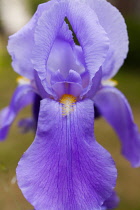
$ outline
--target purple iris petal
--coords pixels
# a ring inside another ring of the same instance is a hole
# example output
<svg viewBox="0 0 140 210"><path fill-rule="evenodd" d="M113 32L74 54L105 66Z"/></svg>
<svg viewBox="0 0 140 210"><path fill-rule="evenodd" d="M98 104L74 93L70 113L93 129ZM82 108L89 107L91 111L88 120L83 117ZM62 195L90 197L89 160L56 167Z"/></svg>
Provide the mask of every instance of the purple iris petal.
<svg viewBox="0 0 140 210"><path fill-rule="evenodd" d="M109 210L117 208L120 201L120 200L115 191L113 191L112 195L105 201L102 207L102 210Z"/></svg>
<svg viewBox="0 0 140 210"><path fill-rule="evenodd" d="M4 140L7 136L11 125L19 111L23 108L29 104L33 102L33 100L34 94L32 89L30 85L21 85L19 86L18 86L14 93L9 106L0 112L0 140Z"/></svg>
<svg viewBox="0 0 140 210"><path fill-rule="evenodd" d="M77 97L81 94L83 89L81 85L76 83L72 83L62 82L63 83L58 82L60 83L55 83L52 87L55 92L56 93L58 98L62 98L60 97L65 94L70 94L76 97Z"/></svg>
<svg viewBox="0 0 140 210"><path fill-rule="evenodd" d="M89 73L92 79L97 71L104 61L109 47L109 41L106 33L99 23L98 17L97 16L95 12L88 6L86 2L74 1L69 1L68 13L67 16L71 24L76 35L81 46L83 51L83 56L85 65L85 69L90 72Z"/></svg>
<svg viewBox="0 0 140 210"><path fill-rule="evenodd" d="M122 145L122 152L125 157L130 161L133 167L137 167L140 166L140 134L137 127L134 123L133 117L130 106L129 105L126 99L122 93L118 90L116 88L110 87L104 87L97 93L94 99L96 105L101 113L105 118L111 125L115 130L119 137L120 137Z"/></svg>
<svg viewBox="0 0 140 210"><path fill-rule="evenodd" d="M82 66L77 64L75 60L75 59L72 47L69 42L67 42L61 39L56 39L51 50L47 63L47 68L53 72L57 71L55 70L60 70L64 78L66 78L68 76L70 68L71 69L77 70L77 72L81 73L83 69L84 70Z"/></svg>
<svg viewBox="0 0 140 210"><path fill-rule="evenodd" d="M124 19L119 11L113 6L108 2L105 0L87 0L87 1L93 10L94 10L98 17L100 23L106 32L108 37L109 37L110 45L109 49L108 54L104 63L102 66L103 73L104 79L108 79L114 76L117 72L123 63L128 51L128 36L126 26Z"/></svg>
<svg viewBox="0 0 140 210"><path fill-rule="evenodd" d="M72 54L72 49L74 50L70 42L66 42L66 39L59 36L64 22L65 15L68 18L78 38L83 50L85 69L89 71L91 77L93 77L105 59L108 49L109 41L105 32L99 23L96 14L86 4L77 2L67 2L59 1L59 4L56 0L54 5L50 7L50 9L42 14L38 21L35 31L35 45L33 51L33 56L32 60L34 64L34 67L38 72L40 78L44 87L48 93L53 94L46 81L46 75L48 70L56 71L60 69L63 73L64 76L68 75L68 70L72 69L79 72L79 67L77 64L76 58L74 64L74 57ZM62 47L62 50L59 46L61 41ZM53 16L52 20L49 16ZM51 59L55 57L55 61ZM60 49L58 52L58 46ZM75 11L76 7L78 9ZM62 38L59 40L58 38Z"/></svg>
<svg viewBox="0 0 140 210"><path fill-rule="evenodd" d="M86 66L85 63L84 57L82 49L82 47L78 45L75 45L73 48L74 55L76 60L76 63L79 65Z"/></svg>
<svg viewBox="0 0 140 210"><path fill-rule="evenodd" d="M81 76L76 72L78 71L70 70L69 69L69 73L68 76L66 80L68 81L66 82L77 83L82 84L82 80Z"/></svg>
<svg viewBox="0 0 140 210"><path fill-rule="evenodd" d="M102 69L100 68L99 70L95 75L92 80L92 84L89 91L86 93L86 97L89 98L91 98L92 99L96 93L98 89L99 89L101 85L102 73Z"/></svg>
<svg viewBox="0 0 140 210"><path fill-rule="evenodd" d="M128 160L135 166L140 165L140 157L139 153L140 143L140 136L134 123L130 108L125 98L114 88L101 88L101 80L109 78L116 73L123 62L126 56L128 49L128 38L124 21L117 9L104 0L52 0L48 2L40 5L30 22L17 33L10 37L8 48L10 54L13 60L12 64L16 72L32 80L32 85L35 85L39 98L33 98L34 94L29 90L23 95L17 92L14 96L9 107L4 110L1 114L1 120L0 139L5 138L10 126L19 110L28 103L33 102L33 114L35 125L37 129L35 140L20 160L17 170L18 184L27 200L34 206L36 210L84 210L97 210L114 208L118 201L115 193L112 194L116 179L116 170L112 159L109 153L96 142L93 133L94 114L96 118L101 114L107 119L114 128L122 140L123 148L123 153ZM21 123L24 129L28 129L32 125L32 121L24 119ZM72 32L66 23L67 19L68 21L80 44L78 47L74 42ZM66 96L71 98L63 103ZM70 100L73 98L72 105ZM95 99L96 104L92 103Z"/></svg>
<svg viewBox="0 0 140 210"><path fill-rule="evenodd" d="M93 134L93 124L94 118L93 103L91 100L87 99L78 102L74 105L74 109L68 116L62 116L62 104L50 99L43 99L41 103L38 127L35 139L33 143L25 153L19 162L17 169L17 177L19 186L27 200L38 210L46 209L53 210L67 210L100 209L100 207L103 203L111 194L116 182L116 169L113 161L109 153L95 141Z"/></svg>
<svg viewBox="0 0 140 210"><path fill-rule="evenodd" d="M76 97L79 97L83 90L82 83L82 79L80 75L75 71L74 70L70 70L68 75L66 79L64 79L63 75L58 71L54 74L52 76L51 81L52 85L52 89L54 90L57 95L58 98L62 98L60 97L65 94L70 94Z"/></svg>
<svg viewBox="0 0 140 210"><path fill-rule="evenodd" d="M34 65L34 67L38 72L40 78L44 87L47 91L47 92L52 94L52 93L46 82L46 66L48 58L49 58L50 52L53 46L55 40L59 34L60 29L62 29L63 24L66 12L66 2L62 1L52 1L55 3L50 6L49 10L46 10L40 17L38 21L38 23L35 29L34 40L35 38L35 44L33 52L33 56L32 60ZM54 18L49 18L52 17ZM40 35L41 33L41 37Z"/></svg>
<svg viewBox="0 0 140 210"><path fill-rule="evenodd" d="M39 94L41 98L48 98L50 95L45 91L44 87L43 87L39 77L36 71L34 73L34 77L35 85L38 91L38 95Z"/></svg>
<svg viewBox="0 0 140 210"><path fill-rule="evenodd" d="M32 18L23 28L13 35L9 37L8 47L8 51L11 56L12 56L12 61L13 59L12 65L15 71L21 75L27 78L32 79L34 78L34 69L31 60L32 51L34 44L34 30L37 23L38 19L42 14L45 10L49 9L49 6L53 3L52 1L50 2L39 5L37 10L33 17Z"/></svg>

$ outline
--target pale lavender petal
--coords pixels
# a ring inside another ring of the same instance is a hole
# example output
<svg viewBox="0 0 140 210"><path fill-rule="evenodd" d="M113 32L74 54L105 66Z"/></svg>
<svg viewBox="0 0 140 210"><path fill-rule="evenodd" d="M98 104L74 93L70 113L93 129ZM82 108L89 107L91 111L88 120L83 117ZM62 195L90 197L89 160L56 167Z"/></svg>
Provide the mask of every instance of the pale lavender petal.
<svg viewBox="0 0 140 210"><path fill-rule="evenodd" d="M100 24L95 12L88 6L86 2L85 3L81 1L69 1L69 4L67 16L71 24L76 35L81 46L83 51L85 67L87 71L89 71L91 79L95 76L95 74L103 63L106 57L107 52L109 47L109 41L106 33Z"/></svg>
<svg viewBox="0 0 140 210"><path fill-rule="evenodd" d="M70 69L67 77L65 79L63 76L60 71L61 70L56 71L53 75L52 73L51 79L51 83L52 85L58 82L65 82L69 83L67 82L71 83L69 82L75 83L82 84L82 79L80 75L80 74L75 71Z"/></svg>
<svg viewBox="0 0 140 210"><path fill-rule="evenodd" d="M138 128L134 122L134 121L131 109L129 104L125 97L120 91L115 88L111 87L104 87L97 93L94 99L96 105L101 113L105 118L111 125L113 127L120 138L122 146L122 152L125 157L125 158L129 160L133 167L137 167L140 166L140 134L138 130Z"/></svg>
<svg viewBox="0 0 140 210"><path fill-rule="evenodd" d="M54 5L58 4L58 1L54 0L53 0L46 3L42 4L39 5L36 12L32 18L23 28L13 35L9 37L8 48L9 53L12 57L12 65L15 71L21 75L26 77L30 79L34 79L34 67L32 63L32 52L35 47L36 50L35 43L36 39L34 39L35 32L37 27L39 23L39 20L45 12L48 12ZM72 45L74 44L71 31L69 30L68 25L64 22L58 34L57 33L58 38L63 39L63 40L68 42ZM51 16L55 16L53 12ZM60 1L59 4L61 4Z"/></svg>
<svg viewBox="0 0 140 210"><path fill-rule="evenodd" d="M65 80L65 79L61 73L60 70L58 70L52 74L51 77L51 85L52 85L58 82L64 82Z"/></svg>
<svg viewBox="0 0 140 210"><path fill-rule="evenodd" d="M113 6L108 2L105 0L87 0L87 1L93 10L94 10L98 17L100 23L106 32L108 37L109 37L110 45L109 51L106 59L103 65L102 66L104 79L108 79L114 76L122 65L127 54L128 50L128 36L126 26L124 19L118 9Z"/></svg>
<svg viewBox="0 0 140 210"><path fill-rule="evenodd" d="M82 80L80 75L78 75L80 74L76 72L78 71L70 70L67 78L66 79L67 82L70 82L82 84Z"/></svg>
<svg viewBox="0 0 140 210"><path fill-rule="evenodd" d="M57 82L59 83L54 83L56 84L52 85L52 88L56 95L56 98L55 99L57 100L61 98L63 94L64 95L66 93L65 88L67 84L63 82Z"/></svg>
<svg viewBox="0 0 140 210"><path fill-rule="evenodd" d="M60 97L65 94L70 94L76 96L74 97L79 97L82 92L83 88L82 85L82 81L81 77L76 71L72 70L70 70L68 75L66 79L64 79L64 78L60 72L60 71L55 72L52 76L51 81L52 85L52 89L54 90L58 97L58 98L62 98Z"/></svg>
<svg viewBox="0 0 140 210"><path fill-rule="evenodd" d="M59 34L60 29L63 27L64 20L66 13L66 2L60 0L59 2L57 1L52 1L55 3L51 6L50 6L49 10L46 10L39 19L36 27L34 37L35 41L35 45L33 51L32 61L34 65L34 67L38 72L39 78L40 78L45 89L49 94L52 94L51 90L48 86L47 82L46 81L47 62L52 48L54 43L54 42Z"/></svg>
<svg viewBox="0 0 140 210"><path fill-rule="evenodd" d="M25 152L18 165L17 170L17 177L19 186L27 200L33 205L35 209L40 210L46 209L53 210L74 210L93 209L100 210L103 203L112 193L116 180L116 171L114 163L109 153L95 141L93 134L93 123L94 119L93 102L89 99L78 102L74 105L74 110L68 116L62 116L62 104L50 99L43 99L41 105L37 133L34 141L27 151Z"/></svg>
<svg viewBox="0 0 140 210"><path fill-rule="evenodd" d="M105 201L102 207L102 210L109 210L117 208L120 201L119 197L118 196L114 190L112 194L106 201Z"/></svg>
<svg viewBox="0 0 140 210"><path fill-rule="evenodd" d="M39 93L40 97L45 98L51 97L50 96L45 90L38 75L36 71L34 73L34 78L38 92L38 95Z"/></svg>
<svg viewBox="0 0 140 210"><path fill-rule="evenodd" d="M61 98L62 95L67 94L74 95L75 97L79 97L81 95L82 91L83 90L82 85L78 84L79 83L69 82L70 83L64 82L57 82L59 83L54 83L56 84L52 85L52 89L54 90L57 95L57 98Z"/></svg>
<svg viewBox="0 0 140 210"><path fill-rule="evenodd" d="M84 55L83 54L82 47L77 45L74 45L73 48L74 55L77 63L79 66L80 64L82 68L82 65L84 69L85 64Z"/></svg>
<svg viewBox="0 0 140 210"><path fill-rule="evenodd" d="M49 56L47 63L47 69L52 70L50 71L55 72L59 69L64 78L66 78L68 76L70 68L80 73L84 70L83 69L80 65L77 64L75 59L74 54L72 47L69 42L63 41L65 40L59 39L57 38L54 43Z"/></svg>
<svg viewBox="0 0 140 210"><path fill-rule="evenodd" d="M86 88L86 90L88 86L90 81L90 75L88 71L86 71L82 73L81 76L82 80L82 84L83 88Z"/></svg>
<svg viewBox="0 0 140 210"><path fill-rule="evenodd" d="M33 66L31 62L31 57L34 44L34 33L37 22L40 16L42 15L43 11L47 10L53 3L51 2L47 2L49 3L46 3L39 5L37 10L33 17L32 18L23 28L13 35L9 37L8 48L9 53L12 57L12 65L15 71L21 75L27 77L25 78L33 79L34 77L34 70Z"/></svg>
<svg viewBox="0 0 140 210"><path fill-rule="evenodd" d="M27 85L22 85L18 87L17 88L14 93L9 106L0 112L0 140L4 140L7 136L11 125L17 115L20 110L29 104L33 102L34 94L32 89L31 86Z"/></svg>
<svg viewBox="0 0 140 210"><path fill-rule="evenodd" d="M102 72L102 68L100 68L100 69L95 75L92 80L92 83L90 89L86 94L85 97L90 98L92 99L100 87L101 86ZM86 92L88 90L84 89L86 90L83 92L83 96L85 91Z"/></svg>
<svg viewBox="0 0 140 210"><path fill-rule="evenodd" d="M65 22L63 22L63 24L60 30L59 31L58 36L57 34L57 38L67 42L72 46L75 46L72 33L73 32L69 29L69 25Z"/></svg>

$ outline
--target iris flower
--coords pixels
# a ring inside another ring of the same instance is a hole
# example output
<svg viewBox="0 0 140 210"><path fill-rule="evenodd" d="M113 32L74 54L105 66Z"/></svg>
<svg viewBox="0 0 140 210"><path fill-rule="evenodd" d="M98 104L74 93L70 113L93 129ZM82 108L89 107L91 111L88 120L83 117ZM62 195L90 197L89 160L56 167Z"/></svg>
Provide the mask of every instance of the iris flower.
<svg viewBox="0 0 140 210"><path fill-rule="evenodd" d="M123 63L128 51L128 37L125 22L118 10L105 0L51 0L49 2L39 5L37 11L29 22L19 31L10 37L8 46L8 50L13 60L12 65L15 71L25 78L23 83L21 82L14 94L10 106L1 112L1 126L0 135L1 139L5 138L11 125L18 111L26 105L32 102L34 109L34 118L37 124L35 140L23 155L18 164L17 171L17 176L18 184L25 198L33 205L36 210L97 210L114 208L118 202L118 198L113 190L115 186L117 174L115 164L111 156L95 139L93 130L94 124L94 118L97 112L105 118L115 130L120 138L122 146L122 153L130 162L135 167L140 166L140 135L137 127L134 123L130 107L124 95L114 87L114 82L109 81L117 72ZM73 31L76 36L80 45L75 44L73 37ZM67 20L70 24L68 27Z"/></svg>

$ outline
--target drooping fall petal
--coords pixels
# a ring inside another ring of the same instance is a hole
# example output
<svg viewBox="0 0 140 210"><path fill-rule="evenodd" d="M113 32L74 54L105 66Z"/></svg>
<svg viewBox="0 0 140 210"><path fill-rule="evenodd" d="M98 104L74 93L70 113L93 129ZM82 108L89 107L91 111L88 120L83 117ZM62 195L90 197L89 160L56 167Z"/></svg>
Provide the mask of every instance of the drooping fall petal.
<svg viewBox="0 0 140 210"><path fill-rule="evenodd" d="M4 140L7 136L11 125L18 113L21 109L28 105L32 103L33 101L34 94L32 89L30 85L22 85L18 86L14 93L9 106L4 109L0 112L0 140Z"/></svg>
<svg viewBox="0 0 140 210"><path fill-rule="evenodd" d="M62 116L63 108L62 104L50 99L43 99L41 103L38 127L35 139L33 143L25 153L19 162L17 169L17 177L19 186L27 200L33 205L36 210L48 209L51 210L74 210L72 209L80 210L87 209L85 210L94 209L99 210L105 200L110 196L115 185L116 177L116 171L114 163L109 153L95 141L93 134L93 121L94 119L93 102L88 99L78 102L73 106L73 110L67 115Z"/></svg>
<svg viewBox="0 0 140 210"><path fill-rule="evenodd" d="M95 103L101 114L110 124L114 129L119 137L121 141L122 148L122 152L125 157L125 158L129 160L133 167L137 167L140 166L140 134L137 126L134 122L134 121L131 109L127 100L123 94L118 90L116 88L110 87L106 87L99 90L94 99Z"/></svg>

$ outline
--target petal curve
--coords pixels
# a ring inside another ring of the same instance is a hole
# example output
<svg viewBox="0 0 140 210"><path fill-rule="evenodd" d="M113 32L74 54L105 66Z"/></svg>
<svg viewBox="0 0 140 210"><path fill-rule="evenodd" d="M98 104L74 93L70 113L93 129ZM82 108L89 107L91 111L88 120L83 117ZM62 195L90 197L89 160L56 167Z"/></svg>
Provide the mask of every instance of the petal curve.
<svg viewBox="0 0 140 210"><path fill-rule="evenodd" d="M91 210L93 209L100 210L103 203L111 194L116 182L116 171L113 160L108 152L96 142L93 136L93 102L87 99L76 103L74 110L69 116L62 116L62 105L59 103L50 99L43 99L41 103L40 113L37 132L34 142L24 154L19 163L17 169L17 177L19 186L27 200L33 205L36 210L40 210L44 209L55 210L61 209L62 210Z"/></svg>
<svg viewBox="0 0 140 210"><path fill-rule="evenodd" d="M116 192L114 190L112 194L106 201L105 201L102 207L102 210L111 210L117 208L120 201L120 200Z"/></svg>
<svg viewBox="0 0 140 210"><path fill-rule="evenodd" d="M7 136L11 125L19 111L26 106L33 102L33 100L34 94L31 86L29 85L21 85L17 87L14 93L11 101L9 106L4 109L0 112L0 140L4 140Z"/></svg>
<svg viewBox="0 0 140 210"><path fill-rule="evenodd" d="M48 86L47 82L46 82L47 62L52 48L55 41L61 30L62 28L64 31L64 20L66 12L66 2L62 0L58 1L53 1L54 4L52 4L48 11L43 12L37 23L37 25L35 29L34 40L35 38L35 45L33 49L32 60L34 67L34 68L38 73L38 75L41 80L42 84L47 92L47 93L52 94L52 90ZM52 17L51 19L49 18Z"/></svg>
<svg viewBox="0 0 140 210"><path fill-rule="evenodd" d="M31 62L31 56L34 44L34 33L35 27L39 18L44 10L47 10L51 4L54 4L51 2L47 2L49 3L45 3L38 6L38 8L36 12L30 21L20 30L14 34L9 37L8 46L8 51L12 58L12 65L15 71L21 75L29 79L33 79L34 77L34 70L33 66Z"/></svg>
<svg viewBox="0 0 140 210"><path fill-rule="evenodd" d="M67 16L78 39L83 51L85 67L88 72L89 70L89 72L91 79L95 76L95 74L103 63L106 57L108 49L109 49L109 40L107 35L105 31L100 24L98 18L96 14L89 6L86 2L77 0L75 1L69 1L68 11Z"/></svg>
<svg viewBox="0 0 140 210"><path fill-rule="evenodd" d="M137 167L140 166L140 134L138 130L138 128L134 122L134 121L131 109L125 97L120 91L113 87L105 87L98 91L98 92L94 98L94 101L101 114L110 124L114 129L119 137L121 141L122 147L122 152L125 157L125 158L129 160L133 167Z"/></svg>
<svg viewBox="0 0 140 210"><path fill-rule="evenodd" d="M108 53L105 61L103 65L102 64L103 75L105 80L108 79L112 78L117 72L122 65L127 55L128 51L128 36L125 22L123 17L119 11L115 7L105 0L87 0L87 1L93 10L94 10L98 17L100 23L106 32L110 42L110 45Z"/></svg>

